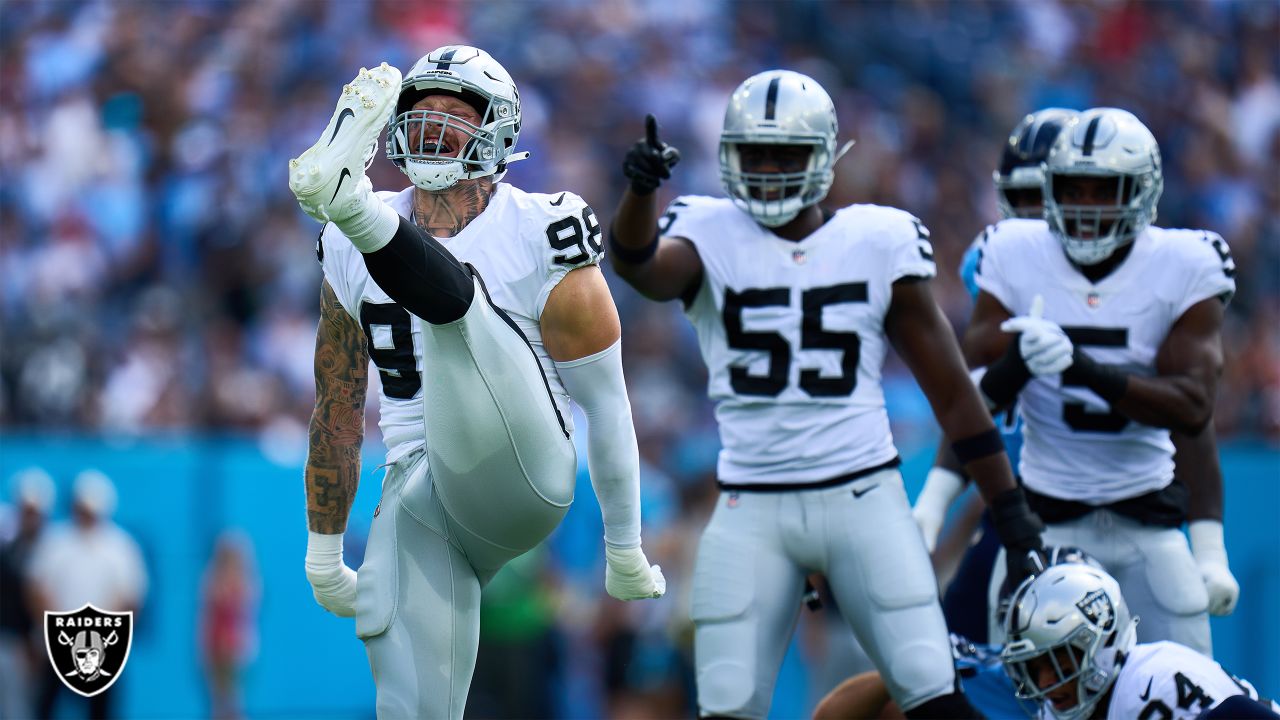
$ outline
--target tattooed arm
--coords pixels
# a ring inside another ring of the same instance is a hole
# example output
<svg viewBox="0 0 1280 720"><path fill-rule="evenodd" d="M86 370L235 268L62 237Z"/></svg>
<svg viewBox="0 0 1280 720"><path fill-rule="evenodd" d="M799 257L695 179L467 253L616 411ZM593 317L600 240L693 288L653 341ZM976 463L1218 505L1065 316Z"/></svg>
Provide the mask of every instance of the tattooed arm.
<svg viewBox="0 0 1280 720"><path fill-rule="evenodd" d="M311 531L327 534L340 534L345 531L348 515L358 486L369 358L365 339L358 323L340 304L331 286L324 280L321 293L321 318L318 326L314 362L316 400L309 426L309 447L306 466L306 483L308 526Z"/></svg>
<svg viewBox="0 0 1280 720"><path fill-rule="evenodd" d="M309 428L309 447L305 473L309 533L305 569L317 602L337 616L354 616L356 573L342 561L342 539L358 484L369 357L366 342L360 327L340 304L331 286L325 280L321 293L321 318L318 326L314 365L316 400Z"/></svg>

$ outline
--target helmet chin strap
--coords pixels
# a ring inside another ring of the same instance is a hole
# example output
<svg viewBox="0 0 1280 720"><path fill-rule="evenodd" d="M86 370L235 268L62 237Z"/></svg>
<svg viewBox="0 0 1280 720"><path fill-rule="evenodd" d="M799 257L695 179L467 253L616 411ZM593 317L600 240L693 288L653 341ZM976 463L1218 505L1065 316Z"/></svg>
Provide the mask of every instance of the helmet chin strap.
<svg viewBox="0 0 1280 720"><path fill-rule="evenodd" d="M524 152L513 153L509 155L503 160L503 164L510 165L511 163L528 159L532 154L528 151L522 151Z"/></svg>
<svg viewBox="0 0 1280 720"><path fill-rule="evenodd" d="M513 153L507 157L490 170L479 170L464 174L461 179L475 179L490 176L494 177L495 182L499 181L505 175L507 167L511 163L527 159L529 158L531 153L527 151L517 153Z"/></svg>
<svg viewBox="0 0 1280 720"><path fill-rule="evenodd" d="M856 141L852 139L850 139L843 144L836 153L831 163L832 167L841 160L846 153L854 146Z"/></svg>
<svg viewBox="0 0 1280 720"><path fill-rule="evenodd" d="M513 162L527 159L531 154L527 151L514 153L493 169L462 172L462 163L456 160L407 160L404 170L416 187L429 192L439 192L454 186L461 181L493 176L499 179L505 174L505 166Z"/></svg>

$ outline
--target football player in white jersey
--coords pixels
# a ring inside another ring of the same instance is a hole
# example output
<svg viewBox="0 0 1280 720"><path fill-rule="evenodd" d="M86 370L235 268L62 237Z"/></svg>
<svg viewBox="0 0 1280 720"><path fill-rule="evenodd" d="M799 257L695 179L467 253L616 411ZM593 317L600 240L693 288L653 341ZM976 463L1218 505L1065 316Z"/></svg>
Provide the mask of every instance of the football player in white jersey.
<svg viewBox="0 0 1280 720"><path fill-rule="evenodd" d="M317 143L290 164L290 185L304 211L325 224L318 247L325 275L316 352L317 401L311 424L306 477L309 535L305 569L318 603L338 616L356 616L356 633L365 643L377 689L376 710L380 717L462 717L477 653L480 590L507 561L533 547L556 527L572 500L576 463L568 405L569 395L583 407L590 427L588 468L604 514L608 593L623 600L662 596L666 582L640 549L638 453L621 367L618 316L598 265L603 251L593 211L575 194L534 195L499 182L514 154L520 128L519 95L507 71L483 50L449 45L425 55L405 77L384 63L345 86L332 119ZM382 378L380 408L389 468L359 574L342 562L342 536L357 485L367 365L371 358ZM413 182L405 191L374 193L364 170L385 124L388 156Z"/></svg>
<svg viewBox="0 0 1280 720"><path fill-rule="evenodd" d="M1193 504L1209 508L1216 479L1217 515L1191 524L1193 554L1179 528L1187 515L1186 486L1175 482L1171 428L1210 448L1187 460L1189 475L1211 475L1216 469L1211 435L1205 435L1223 359L1219 332L1225 303L1234 291L1234 266L1222 237L1208 231L1163 229L1151 225L1163 183L1159 150L1153 135L1130 113L1110 107L1084 111L1059 135L1045 164L1045 221L1012 219L995 225L985 238L975 278L981 290L964 343L970 365L988 367L979 385L992 408L1002 408L1019 398L1025 419L1020 475L1035 508L1048 524L1046 542L1080 547L1098 559L1116 578L1143 622L1138 631L1142 641L1170 639L1211 655L1208 615L1211 588L1218 611L1229 611L1238 591L1227 567L1220 512L1220 476L1192 488L1205 495ZM998 562L989 591L992 608L1005 577Z"/></svg>
<svg viewBox="0 0 1280 720"><path fill-rule="evenodd" d="M1212 422L1197 435L1171 432L1175 448L1175 479L1188 489L1188 518L1193 527L1193 550L1210 599L1209 610L1212 615L1228 615L1233 609L1240 589L1224 560L1214 556L1211 539L1221 534L1223 498L1222 478ZM1061 131L1077 111L1047 107L1024 116L1009 136L992 177L1002 218L1043 219L1043 165ZM951 631L983 641L988 637L990 617L985 590L974 597L974 587L988 588L999 544L985 532L981 541L970 546L943 598L943 608ZM963 491L966 481L943 446L912 511L931 549L947 515L948 506ZM1016 403L999 414L1002 438L1016 468L1022 441L1022 417ZM975 276L986 238L994 229L989 226L973 241L962 262L960 274L973 299L979 294ZM966 528L952 528L951 536L969 538ZM973 371L978 378L985 369Z"/></svg>
<svg viewBox="0 0 1280 720"><path fill-rule="evenodd" d="M703 716L765 717L778 670L798 615L806 573L823 573L846 619L908 717L979 717L958 688L933 573L904 491L885 409L880 370L890 341L910 365L964 466L980 484L1019 575L1028 550L1040 550L1040 523L1025 505L989 415L965 370L951 327L933 300L928 280L936 273L926 228L910 214L889 207L854 205L830 214L818 205L831 186L838 150L836 112L828 95L812 77L777 69L747 78L730 97L720 144L721 176L728 198L685 196L673 201L660 221L654 192L679 156L658 140L654 119L647 118L647 134L626 155L624 170L629 179L610 233L618 273L651 300L681 299L699 338L723 445L718 467L720 499L699 545L692 596L699 710Z"/></svg>
<svg viewBox="0 0 1280 720"><path fill-rule="evenodd" d="M1041 704L1040 717L1061 720L1107 719L1112 720L1193 720L1197 718L1276 718L1280 705L1260 699L1253 685L1226 672L1218 663L1183 645L1169 641L1138 644L1136 636L1141 624L1128 606L1117 581L1101 569L1084 564L1070 563L1051 567L1022 583L1014 592L1004 624L1008 641L1000 655L1020 697Z"/></svg>
<svg viewBox="0 0 1280 720"><path fill-rule="evenodd" d="M972 513L965 511L961 516L966 520L949 527L947 541L937 555L953 553L962 548L963 556L942 598L942 606L950 631L984 644L989 632L990 613L987 606L987 590L999 548L987 512L969 522ZM1059 108L1046 108L1025 115L1009 135L993 177L1001 218L1040 218L1043 212L1041 190L1043 173L1042 164L1058 135L1075 111ZM935 461L913 506L913 516L920 527L927 547L933 554L951 505L965 490L968 480L944 441L935 456ZM1016 469L1022 442L1022 417L1016 403L998 414L997 422L1007 454ZM974 274L988 228L971 243L961 263L959 274L972 299L979 293ZM970 374L977 380L985 369L977 368ZM979 527L981 534L976 542L972 540Z"/></svg>

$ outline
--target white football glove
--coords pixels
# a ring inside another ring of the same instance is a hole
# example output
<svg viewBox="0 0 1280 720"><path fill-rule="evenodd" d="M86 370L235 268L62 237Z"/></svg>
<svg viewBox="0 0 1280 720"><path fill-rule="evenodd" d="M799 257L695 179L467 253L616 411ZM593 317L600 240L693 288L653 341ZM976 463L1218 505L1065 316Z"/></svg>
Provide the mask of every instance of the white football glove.
<svg viewBox="0 0 1280 720"><path fill-rule="evenodd" d="M618 548L606 544L605 550L606 562L606 571L605 584L607 593L618 600L632 600L661 597L666 591L666 582L659 566L650 564L639 546L631 548Z"/></svg>
<svg viewBox="0 0 1280 720"><path fill-rule="evenodd" d="M1036 377L1059 374L1072 365L1074 346L1058 324L1043 318L1044 301L1042 295L1036 295L1032 302L1029 314L1009 319L1001 324L1001 331L1012 333L1021 333L1019 350L1029 371Z"/></svg>
<svg viewBox="0 0 1280 720"><path fill-rule="evenodd" d="M1239 585L1229 568L1224 542L1223 525L1219 520L1198 520L1190 523L1188 527L1191 548L1209 596L1209 613L1216 616L1224 616L1232 613L1238 600L1240 590Z"/></svg>
<svg viewBox="0 0 1280 720"><path fill-rule="evenodd" d="M323 608L340 617L351 617L355 616L357 573L343 562L343 534L323 534L309 531L305 567L306 574L316 600Z"/></svg>
<svg viewBox="0 0 1280 720"><path fill-rule="evenodd" d="M920 529L928 553L934 552L940 531L946 519L949 506L964 490L965 482L962 476L955 472L946 468L935 466L929 472L924 485L912 510L913 517Z"/></svg>

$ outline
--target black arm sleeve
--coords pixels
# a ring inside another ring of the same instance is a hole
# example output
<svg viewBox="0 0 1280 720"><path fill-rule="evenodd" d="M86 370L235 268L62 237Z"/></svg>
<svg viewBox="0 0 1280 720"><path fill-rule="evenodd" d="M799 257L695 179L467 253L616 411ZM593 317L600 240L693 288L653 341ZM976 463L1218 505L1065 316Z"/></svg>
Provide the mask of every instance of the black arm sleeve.
<svg viewBox="0 0 1280 720"><path fill-rule="evenodd" d="M394 300L415 315L432 324L446 324L461 319L471 304L474 294L473 273L436 239L401 216L398 229L388 244L373 252L362 255L372 278Z"/></svg>
<svg viewBox="0 0 1280 720"><path fill-rule="evenodd" d="M981 392L994 406L993 411L1007 407L1015 401L1018 395L1032 377L1024 362L1019 347L1021 334L1012 337L1004 355L989 366L979 384Z"/></svg>

